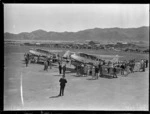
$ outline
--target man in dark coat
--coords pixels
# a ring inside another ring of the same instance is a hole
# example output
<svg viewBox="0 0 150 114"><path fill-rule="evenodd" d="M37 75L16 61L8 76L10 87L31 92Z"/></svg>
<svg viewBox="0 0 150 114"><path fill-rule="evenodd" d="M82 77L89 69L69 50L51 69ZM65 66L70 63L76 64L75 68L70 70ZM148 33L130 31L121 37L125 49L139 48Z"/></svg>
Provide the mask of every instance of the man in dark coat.
<svg viewBox="0 0 150 114"><path fill-rule="evenodd" d="M60 91L59 96L64 96L64 93L65 85L67 82L67 81L63 75L62 79L61 77L59 81L60 83Z"/></svg>
<svg viewBox="0 0 150 114"><path fill-rule="evenodd" d="M144 60L141 60L141 67L143 72L145 72L145 64Z"/></svg>
<svg viewBox="0 0 150 114"><path fill-rule="evenodd" d="M117 78L116 71L117 73L117 70L113 65L113 78Z"/></svg>
<svg viewBox="0 0 150 114"><path fill-rule="evenodd" d="M29 61L29 57L30 59L29 53L27 53L27 58Z"/></svg>
<svg viewBox="0 0 150 114"><path fill-rule="evenodd" d="M50 59L48 57L47 60L48 66L50 66Z"/></svg>
<svg viewBox="0 0 150 114"><path fill-rule="evenodd" d="M134 73L134 69L135 63L131 63L131 67L130 65L131 69L131 73Z"/></svg>
<svg viewBox="0 0 150 114"><path fill-rule="evenodd" d="M124 75L124 73L125 68L124 64L121 64L120 68L121 66L121 75Z"/></svg>
<svg viewBox="0 0 150 114"><path fill-rule="evenodd" d="M102 66L100 62L98 66L99 68L99 75L101 78L103 74L102 70Z"/></svg>
<svg viewBox="0 0 150 114"><path fill-rule="evenodd" d="M95 68L96 79L98 79L98 77L99 69L97 65Z"/></svg>
<svg viewBox="0 0 150 114"><path fill-rule="evenodd" d="M60 61L59 64L59 74L61 74L62 68Z"/></svg>
<svg viewBox="0 0 150 114"><path fill-rule="evenodd" d="M66 65L67 64L65 64L62 69L63 69L63 76L65 77Z"/></svg>
<svg viewBox="0 0 150 114"><path fill-rule="evenodd" d="M46 59L44 62L44 70L48 71L48 63Z"/></svg>
<svg viewBox="0 0 150 114"><path fill-rule="evenodd" d="M28 65L29 60L28 59L26 55L25 60L26 68Z"/></svg>
<svg viewBox="0 0 150 114"><path fill-rule="evenodd" d="M49 61L49 66L51 70L52 68L52 58L50 58Z"/></svg>
<svg viewBox="0 0 150 114"><path fill-rule="evenodd" d="M148 60L144 61L146 62L146 69L148 66Z"/></svg>

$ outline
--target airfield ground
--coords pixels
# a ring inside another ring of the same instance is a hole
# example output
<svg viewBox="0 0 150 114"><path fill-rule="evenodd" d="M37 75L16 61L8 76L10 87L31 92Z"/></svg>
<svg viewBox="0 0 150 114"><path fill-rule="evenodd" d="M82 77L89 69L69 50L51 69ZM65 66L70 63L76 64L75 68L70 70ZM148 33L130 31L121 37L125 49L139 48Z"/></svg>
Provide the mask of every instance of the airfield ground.
<svg viewBox="0 0 150 114"><path fill-rule="evenodd" d="M4 110L148 110L149 82L149 68L147 68L145 72L137 72L130 74L126 77L118 75L118 78L100 78L97 80L91 80L91 76L85 77L77 77L73 69L73 66L67 65L67 69L66 78L68 82L65 89L65 96L61 97L57 97L59 90L59 80L61 76L58 72L57 64L53 64L53 68L47 72L43 70L43 65L37 64L30 64L26 68L23 61L24 53L28 51L31 47L21 46L9 46L5 45L4 48ZM122 56L127 60L131 58L135 58L138 60L145 58L148 59L149 55L143 54L121 53L115 52L109 51L111 52L103 51L90 51L99 54L117 54ZM22 95L23 103L21 99L21 88L20 90L21 82L21 73L22 75L22 87L23 91ZM81 50L79 51L90 52L89 50ZM77 49L73 51L78 51Z"/></svg>

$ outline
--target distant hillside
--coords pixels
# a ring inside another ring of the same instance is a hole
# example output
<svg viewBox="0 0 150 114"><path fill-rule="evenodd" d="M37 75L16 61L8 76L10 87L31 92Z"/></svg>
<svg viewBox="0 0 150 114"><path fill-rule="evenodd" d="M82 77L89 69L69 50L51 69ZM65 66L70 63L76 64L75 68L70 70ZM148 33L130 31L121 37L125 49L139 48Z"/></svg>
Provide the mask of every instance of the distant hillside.
<svg viewBox="0 0 150 114"><path fill-rule="evenodd" d="M8 33L8 32L4 34L4 39L24 40L54 40L71 41L75 40L78 41L92 40L97 41L114 41L112 42L119 41L137 41L148 42L149 40L149 27L140 27L138 28L108 28L102 29L100 28L88 29L76 32L47 32L43 30L38 30L28 33L29 32L24 32L17 34Z"/></svg>

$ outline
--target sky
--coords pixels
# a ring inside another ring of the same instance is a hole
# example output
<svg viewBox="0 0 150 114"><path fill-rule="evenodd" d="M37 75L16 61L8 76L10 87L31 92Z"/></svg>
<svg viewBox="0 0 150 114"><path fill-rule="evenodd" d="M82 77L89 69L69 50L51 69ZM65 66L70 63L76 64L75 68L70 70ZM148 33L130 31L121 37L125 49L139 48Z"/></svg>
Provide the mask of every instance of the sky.
<svg viewBox="0 0 150 114"><path fill-rule="evenodd" d="M144 26L149 26L149 4L4 4L4 32L8 32L17 34L23 32L31 32L40 29L44 30L48 32L51 31L62 32L66 31L71 32L76 32L82 30L96 28L111 28L115 27L124 28L134 28Z"/></svg>

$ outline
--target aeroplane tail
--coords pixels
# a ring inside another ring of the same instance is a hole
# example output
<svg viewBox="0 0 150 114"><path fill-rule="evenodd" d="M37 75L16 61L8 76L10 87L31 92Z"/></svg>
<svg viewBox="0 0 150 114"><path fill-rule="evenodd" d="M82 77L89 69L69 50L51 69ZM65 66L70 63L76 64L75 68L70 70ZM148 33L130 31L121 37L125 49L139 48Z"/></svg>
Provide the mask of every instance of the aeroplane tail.
<svg viewBox="0 0 150 114"><path fill-rule="evenodd" d="M112 60L112 62L115 62L113 63L118 62L119 58L119 56L117 54Z"/></svg>
<svg viewBox="0 0 150 114"><path fill-rule="evenodd" d="M63 56L63 58L67 58L65 59L70 58L71 53L68 49L68 52L67 50Z"/></svg>

